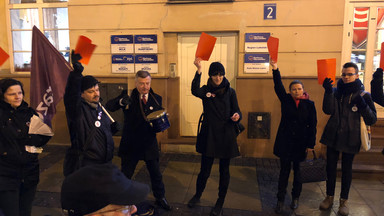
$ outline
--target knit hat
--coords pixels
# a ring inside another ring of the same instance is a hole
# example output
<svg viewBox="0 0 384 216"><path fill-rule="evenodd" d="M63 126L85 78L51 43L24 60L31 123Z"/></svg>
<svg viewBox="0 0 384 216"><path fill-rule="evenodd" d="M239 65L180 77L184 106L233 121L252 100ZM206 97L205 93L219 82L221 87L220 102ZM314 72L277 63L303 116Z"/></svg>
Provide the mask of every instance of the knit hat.
<svg viewBox="0 0 384 216"><path fill-rule="evenodd" d="M88 75L83 77L82 76L81 85L81 92L85 91L86 90L95 86L95 85L100 83L95 77Z"/></svg>
<svg viewBox="0 0 384 216"><path fill-rule="evenodd" d="M61 190L61 207L71 216L85 215L101 209L110 204L121 205L131 205L139 203L145 200L149 191L149 186L129 179L113 164L108 163L106 164L101 164L86 166L73 173L64 179Z"/></svg>
<svg viewBox="0 0 384 216"><path fill-rule="evenodd" d="M220 73L221 75L225 75L225 69L223 65L219 62L215 62L211 63L211 64L209 68L209 76L214 76Z"/></svg>

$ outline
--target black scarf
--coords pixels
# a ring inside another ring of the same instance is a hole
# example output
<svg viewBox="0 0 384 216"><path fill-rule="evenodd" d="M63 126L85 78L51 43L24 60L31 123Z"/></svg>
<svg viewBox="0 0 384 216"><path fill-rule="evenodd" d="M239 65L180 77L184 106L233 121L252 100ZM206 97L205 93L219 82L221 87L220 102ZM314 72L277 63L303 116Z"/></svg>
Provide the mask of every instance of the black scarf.
<svg viewBox="0 0 384 216"><path fill-rule="evenodd" d="M345 83L341 80L343 79L339 79L337 85L337 90L340 95L345 95L358 92L358 91L363 90L364 90L364 87L362 83L359 79L357 79L353 82L349 83Z"/></svg>
<svg viewBox="0 0 384 216"><path fill-rule="evenodd" d="M229 89L230 85L229 81L224 77L223 76L223 80L219 86L216 86L212 80L212 78L210 77L207 82L207 86L209 91L212 93L216 94L217 96L221 96Z"/></svg>

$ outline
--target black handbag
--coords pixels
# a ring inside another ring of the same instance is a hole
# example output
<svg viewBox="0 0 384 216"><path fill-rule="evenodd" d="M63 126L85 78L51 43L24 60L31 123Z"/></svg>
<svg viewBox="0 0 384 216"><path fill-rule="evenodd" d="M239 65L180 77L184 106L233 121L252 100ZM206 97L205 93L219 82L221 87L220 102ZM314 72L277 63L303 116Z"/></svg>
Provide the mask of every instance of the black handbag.
<svg viewBox="0 0 384 216"><path fill-rule="evenodd" d="M299 163L300 174L299 181L302 183L318 182L327 180L326 166L326 162L325 160L321 158L317 158L316 155L315 151L311 151L313 152L313 159L308 159L304 161Z"/></svg>
<svg viewBox="0 0 384 216"><path fill-rule="evenodd" d="M234 124L234 125L236 136L240 135L239 134L245 130L245 129L244 125L239 122L237 123Z"/></svg>

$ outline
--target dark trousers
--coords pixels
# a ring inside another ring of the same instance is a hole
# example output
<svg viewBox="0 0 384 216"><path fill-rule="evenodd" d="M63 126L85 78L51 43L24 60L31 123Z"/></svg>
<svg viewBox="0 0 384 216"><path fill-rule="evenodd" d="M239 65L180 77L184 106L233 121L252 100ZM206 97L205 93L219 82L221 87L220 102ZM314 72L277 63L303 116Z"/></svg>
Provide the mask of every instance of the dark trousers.
<svg viewBox="0 0 384 216"><path fill-rule="evenodd" d="M326 194L329 196L334 196L335 190L336 181L337 173L337 164L339 157L340 152L331 147L327 146L327 173L326 190ZM348 199L349 193L350 188L352 180L352 167L353 161L355 154L343 153L342 154L342 168L341 189L340 198L344 199Z"/></svg>
<svg viewBox="0 0 384 216"><path fill-rule="evenodd" d="M30 187L26 188L22 183L20 187L18 190L0 191L0 208L4 214L6 216L31 216L32 204L35 196L37 185Z"/></svg>
<svg viewBox="0 0 384 216"><path fill-rule="evenodd" d="M162 179L162 175L160 171L159 164L159 159L154 159L156 160L144 160L146 164L147 169L150 175L151 182L153 194L156 199L160 199L165 197L165 188ZM134 173L136 167L139 160L126 157L121 157L121 168L123 173L130 179L131 179Z"/></svg>
<svg viewBox="0 0 384 216"><path fill-rule="evenodd" d="M291 170L291 164L293 164L294 178L293 182L293 186L291 194L293 199L299 198L300 195L302 190L302 183L299 182L300 171L299 166L299 162L297 161L292 161L291 159L285 158L280 158L280 171L278 185L278 190L277 197L278 201L284 201L286 193L286 189L288 184L288 181Z"/></svg>
<svg viewBox="0 0 384 216"><path fill-rule="evenodd" d="M214 157L207 157L203 155L202 154L201 161L201 165L200 172L197 179L196 188L196 195L200 197L202 194L206 186L207 181L210 175L212 166L214 161ZM224 201L228 189L230 178L229 166L230 164L230 159L220 159L219 166L220 177L219 184L219 189L218 196L221 203L222 201L221 206Z"/></svg>

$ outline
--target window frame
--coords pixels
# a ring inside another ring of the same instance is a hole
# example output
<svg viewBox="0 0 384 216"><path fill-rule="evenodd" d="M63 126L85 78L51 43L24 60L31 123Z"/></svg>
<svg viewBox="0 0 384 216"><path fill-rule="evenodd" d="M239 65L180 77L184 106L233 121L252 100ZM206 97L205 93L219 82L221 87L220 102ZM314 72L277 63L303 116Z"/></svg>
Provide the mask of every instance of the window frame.
<svg viewBox="0 0 384 216"><path fill-rule="evenodd" d="M15 52L13 48L13 37L12 33L13 33L11 21L11 15L10 13L12 9L37 9L39 17L39 26L36 26L43 32L53 30L70 30L68 24L68 28L50 29L51 28L44 29L44 23L43 8L68 8L68 1L64 2L44 3L43 0L36 0L36 3L22 3L14 4L10 3L10 0L5 0L6 16L7 35L8 39L8 45L10 65L10 74L30 74L30 71L15 71L14 57L14 53L18 52L23 53L19 51ZM59 50L59 52L63 52L65 50Z"/></svg>
<svg viewBox="0 0 384 216"><path fill-rule="evenodd" d="M370 83L372 79L372 75L376 68L374 68L374 55L377 50L375 46L377 37L376 32L377 28L378 8L384 8L384 2L375 2L357 1L352 2L347 2L345 5L345 11L344 24L343 37L342 52L341 61L341 65L347 62L351 61L353 33L354 8L369 8L368 21L368 25L367 40L365 58L365 69L359 71L360 77L363 76L363 83L365 87L365 90L370 92ZM384 108L376 105L377 113L378 118L384 118ZM360 73L363 72L363 74Z"/></svg>

